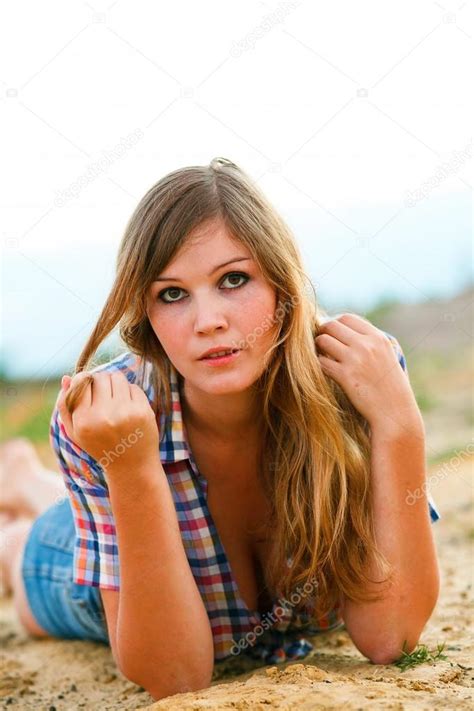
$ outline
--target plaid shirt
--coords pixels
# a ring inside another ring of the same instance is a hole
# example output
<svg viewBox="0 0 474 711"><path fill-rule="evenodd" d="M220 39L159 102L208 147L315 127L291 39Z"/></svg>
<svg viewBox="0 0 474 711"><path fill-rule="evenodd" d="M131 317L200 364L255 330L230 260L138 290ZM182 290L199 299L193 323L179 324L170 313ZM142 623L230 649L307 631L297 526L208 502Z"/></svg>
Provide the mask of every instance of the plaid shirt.
<svg viewBox="0 0 474 711"><path fill-rule="evenodd" d="M207 482L198 470L186 439L182 416L179 383L176 372L172 366L170 383L172 399L172 413L168 419L163 412L160 416L160 456L173 498L183 543L189 564L207 611L213 635L216 661L241 652L261 657L272 663L305 656L313 646L302 637L302 629L312 634L341 626L343 622L337 607L321 620L313 618L309 603L306 612L296 614L288 601L276 600L271 611L263 614L248 609L240 594L227 557L207 504ZM120 590L119 556L115 523L104 472L100 465L68 437L56 407L51 418L50 441L58 460L71 501L76 533L73 578L75 583L113 590ZM94 371L122 371L130 383L136 383L140 359L129 351L98 367ZM153 387L150 380L151 364L146 363L143 389L151 403L153 396ZM391 339L402 366L406 371L406 363L397 340L386 334ZM433 502L429 496L430 520L435 521L440 517Z"/></svg>

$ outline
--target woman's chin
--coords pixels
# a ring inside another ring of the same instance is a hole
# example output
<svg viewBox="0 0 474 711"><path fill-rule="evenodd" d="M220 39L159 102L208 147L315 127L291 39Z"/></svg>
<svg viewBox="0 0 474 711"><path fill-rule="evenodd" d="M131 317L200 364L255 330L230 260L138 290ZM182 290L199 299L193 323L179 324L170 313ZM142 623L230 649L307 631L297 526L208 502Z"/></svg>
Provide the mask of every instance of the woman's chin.
<svg viewBox="0 0 474 711"><path fill-rule="evenodd" d="M243 391L250 387L251 383L240 375L226 373L213 373L206 377L199 378L195 383L199 389L209 394L222 395L227 394L238 393Z"/></svg>

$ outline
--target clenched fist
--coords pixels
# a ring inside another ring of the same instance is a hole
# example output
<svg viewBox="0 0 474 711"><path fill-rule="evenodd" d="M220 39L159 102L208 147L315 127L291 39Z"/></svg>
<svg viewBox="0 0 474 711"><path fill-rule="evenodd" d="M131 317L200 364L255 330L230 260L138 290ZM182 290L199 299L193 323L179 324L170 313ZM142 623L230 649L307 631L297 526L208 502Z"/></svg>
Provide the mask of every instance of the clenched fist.
<svg viewBox="0 0 474 711"><path fill-rule="evenodd" d="M94 373L84 372L79 373L71 379L65 376L60 394L56 403L63 423L70 439L97 461L102 468L108 472L135 469L159 460L159 433L155 414L144 391L138 386L130 383L121 371L111 372L102 371Z"/></svg>

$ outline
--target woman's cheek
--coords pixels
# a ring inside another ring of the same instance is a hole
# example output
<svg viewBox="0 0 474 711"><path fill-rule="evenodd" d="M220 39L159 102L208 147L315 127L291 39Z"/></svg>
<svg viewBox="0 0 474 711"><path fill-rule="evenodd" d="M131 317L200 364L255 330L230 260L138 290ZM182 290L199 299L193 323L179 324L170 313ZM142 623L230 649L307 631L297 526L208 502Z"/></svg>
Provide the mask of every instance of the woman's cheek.
<svg viewBox="0 0 474 711"><path fill-rule="evenodd" d="M240 301L239 317L242 328L247 335L257 330L260 335L260 328L265 334L271 326L276 307L276 295L271 291L260 288L251 289L247 290Z"/></svg>
<svg viewBox="0 0 474 711"><path fill-rule="evenodd" d="M151 326L157 338L160 342L167 354L176 350L182 342L183 334L181 334L179 325L183 322L170 312L174 310L174 306L167 310L166 307L162 308L158 306L148 313Z"/></svg>

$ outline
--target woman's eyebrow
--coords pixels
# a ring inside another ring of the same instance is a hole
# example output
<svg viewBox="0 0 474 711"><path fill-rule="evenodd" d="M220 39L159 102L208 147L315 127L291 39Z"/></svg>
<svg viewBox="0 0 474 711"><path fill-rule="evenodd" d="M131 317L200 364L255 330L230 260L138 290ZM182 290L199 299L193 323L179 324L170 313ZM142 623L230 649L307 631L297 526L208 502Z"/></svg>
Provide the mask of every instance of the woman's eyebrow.
<svg viewBox="0 0 474 711"><path fill-rule="evenodd" d="M212 270L208 275L209 277L213 275L217 270L231 263L249 260L252 258L244 257L237 257L226 262L222 264L215 266ZM182 281L181 279L171 276L162 276L157 278L153 281Z"/></svg>

